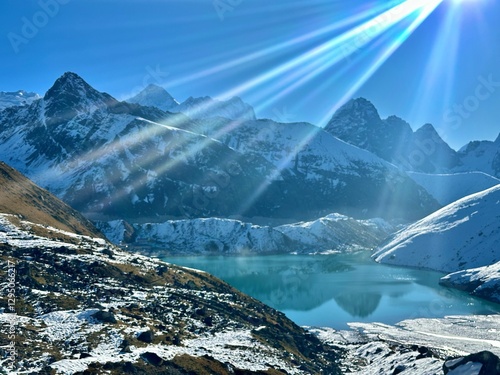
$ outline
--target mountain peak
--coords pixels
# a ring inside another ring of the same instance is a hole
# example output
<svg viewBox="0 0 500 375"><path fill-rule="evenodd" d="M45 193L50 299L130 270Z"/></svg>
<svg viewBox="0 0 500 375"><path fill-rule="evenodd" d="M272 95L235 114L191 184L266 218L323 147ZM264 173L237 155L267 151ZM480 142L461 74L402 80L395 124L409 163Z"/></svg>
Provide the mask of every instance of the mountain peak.
<svg viewBox="0 0 500 375"><path fill-rule="evenodd" d="M500 144L500 132L497 138L494 142L495 143L496 143Z"/></svg>
<svg viewBox="0 0 500 375"><path fill-rule="evenodd" d="M433 125L429 123L426 123L418 129L416 130L415 134L418 135L422 135L431 136L436 139L441 139L437 131Z"/></svg>
<svg viewBox="0 0 500 375"><path fill-rule="evenodd" d="M67 72L57 79L53 85L47 92L44 97L45 101L60 95L79 97L83 97L88 96L89 92L91 94L99 93L94 89L78 75L75 73Z"/></svg>
<svg viewBox="0 0 500 375"><path fill-rule="evenodd" d="M88 84L85 80L75 73L70 72L66 72L59 78L55 82L51 88L47 92L43 98L46 104L46 110L45 115L52 118L52 122L61 122L73 117L80 111L92 111L96 109L114 106L118 103L114 98L107 94L98 91Z"/></svg>
<svg viewBox="0 0 500 375"><path fill-rule="evenodd" d="M154 84L150 84L141 91L136 95L126 100L127 102L137 104L144 106L155 107L160 109L164 111L169 111L174 109L180 104L162 87Z"/></svg>
<svg viewBox="0 0 500 375"><path fill-rule="evenodd" d="M364 98L352 99L339 108L333 116L325 128L325 130L334 136L347 142L362 148L370 149L369 142L370 144L371 135L374 131L382 126L382 121L376 108L371 102Z"/></svg>
<svg viewBox="0 0 500 375"><path fill-rule="evenodd" d="M351 99L338 110L338 112L351 111L355 111L361 114L368 115L371 117L376 117L380 119L378 112L376 108L372 102L365 98L359 97L360 98Z"/></svg>
<svg viewBox="0 0 500 375"><path fill-rule="evenodd" d="M366 125L371 126L380 123L381 119L377 110L373 104L367 99L360 97L361 98L352 99L339 108L328 124L325 129L333 131L335 136L336 128L344 128L348 123L352 124L356 124L357 127Z"/></svg>

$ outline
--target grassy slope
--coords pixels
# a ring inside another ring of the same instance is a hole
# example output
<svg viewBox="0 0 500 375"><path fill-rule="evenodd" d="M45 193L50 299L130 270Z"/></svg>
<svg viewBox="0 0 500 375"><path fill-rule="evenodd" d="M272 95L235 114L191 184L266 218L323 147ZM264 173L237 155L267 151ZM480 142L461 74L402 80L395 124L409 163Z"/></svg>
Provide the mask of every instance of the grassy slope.
<svg viewBox="0 0 500 375"><path fill-rule="evenodd" d="M45 190L37 186L19 172L0 161L0 213L20 215L22 219L35 223L44 225L48 225L58 229L84 235L95 237L102 237L102 234L95 228L91 222L87 220L79 213Z"/></svg>

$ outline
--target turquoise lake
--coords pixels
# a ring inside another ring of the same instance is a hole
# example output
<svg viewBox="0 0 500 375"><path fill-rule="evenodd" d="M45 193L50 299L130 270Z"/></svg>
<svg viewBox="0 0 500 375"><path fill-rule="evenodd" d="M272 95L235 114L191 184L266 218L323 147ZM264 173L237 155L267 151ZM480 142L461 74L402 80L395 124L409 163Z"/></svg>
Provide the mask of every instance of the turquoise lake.
<svg viewBox="0 0 500 375"><path fill-rule="evenodd" d="M438 318L450 315L477 314L491 314L500 313L500 305L491 303L470 296L466 293L440 286L438 282L443 275L439 273L377 264L371 260L368 253L317 255L287 255L240 257L206 256L184 257L164 257L164 261L206 271L220 278L245 293L284 313L296 323L302 326L325 326L337 329L346 329L348 322L378 322L393 324L406 319L419 318Z"/></svg>

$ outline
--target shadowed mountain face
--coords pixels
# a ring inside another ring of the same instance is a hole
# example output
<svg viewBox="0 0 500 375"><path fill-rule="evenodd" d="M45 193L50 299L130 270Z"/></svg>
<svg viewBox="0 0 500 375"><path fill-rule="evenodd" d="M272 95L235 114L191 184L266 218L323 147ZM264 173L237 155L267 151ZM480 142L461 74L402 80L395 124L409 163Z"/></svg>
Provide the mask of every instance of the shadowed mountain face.
<svg viewBox="0 0 500 375"><path fill-rule="evenodd" d="M372 103L362 97L350 101L338 110L325 128L327 132L349 143L372 152L390 162L409 170L432 173L447 171L462 164L457 153L448 146L440 137L432 125L428 124L413 132L409 124L396 116L391 116L386 119L381 119L377 110Z"/></svg>
<svg viewBox="0 0 500 375"><path fill-rule="evenodd" d="M333 212L362 216L419 218L437 208L437 202L403 172L376 156L340 141L326 132L309 124L281 124L271 121L237 121L220 117L193 120L182 114L167 113L155 108L120 102L108 95L97 91L75 73L65 73L42 98L29 106L8 108L0 114L0 159L10 164L75 208L94 218L117 218L135 221L147 219L157 221L170 218L225 217L231 216L312 219Z"/></svg>
<svg viewBox="0 0 500 375"><path fill-rule="evenodd" d="M51 194L45 190L40 188L21 174L4 163L0 162L0 213L15 215L21 219L34 223L44 225L48 225L58 229L84 235L96 237L102 237L99 231L86 219L80 214Z"/></svg>
<svg viewBox="0 0 500 375"><path fill-rule="evenodd" d="M459 150L459 153L464 165L458 169L464 171L470 170L474 168L476 170L481 171L494 176L500 179L500 134L494 142L488 141L474 141L469 143Z"/></svg>

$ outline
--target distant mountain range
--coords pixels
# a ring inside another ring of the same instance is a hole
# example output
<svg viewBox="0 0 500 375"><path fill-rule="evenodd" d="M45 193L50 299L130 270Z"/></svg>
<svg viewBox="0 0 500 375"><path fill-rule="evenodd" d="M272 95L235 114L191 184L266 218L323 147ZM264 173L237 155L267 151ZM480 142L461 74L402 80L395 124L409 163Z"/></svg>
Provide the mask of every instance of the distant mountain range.
<svg viewBox="0 0 500 375"><path fill-rule="evenodd" d="M267 120L236 120L220 117L192 119L180 113L174 114L155 108L118 101L106 93L98 92L75 73L66 73L56 81L43 98L23 107L10 107L0 113L0 158L28 176L40 185L47 188L72 206L92 218L136 220L150 218L157 222L172 218L225 217L266 217L311 220L336 212L357 216L418 219L440 206L429 194L402 171L375 155L343 142L321 129L306 123L282 124Z"/></svg>
<svg viewBox="0 0 500 375"><path fill-rule="evenodd" d="M6 92L0 91L0 111L6 108L16 106L21 106L28 105L41 98L38 94L31 92L27 92L23 90L20 90L15 92Z"/></svg>
<svg viewBox="0 0 500 375"><path fill-rule="evenodd" d="M192 119L202 119L216 117L222 117L233 120L238 120L242 121L249 120L255 120L256 118L253 108L249 104L245 103L237 96L225 101L220 101L207 96L198 98L190 97L180 104L164 89L156 85L150 84L143 90L133 97L128 99L127 102L139 104L143 106L150 106L174 113L182 113L188 116Z"/></svg>
<svg viewBox="0 0 500 375"><path fill-rule="evenodd" d="M325 128L327 132L349 143L374 153L384 159L408 171L412 171L428 173L447 173L477 171L481 171L496 177L500 177L500 134L496 141L473 141L458 151L453 150L442 139L431 124L426 124L414 132L408 123L395 116L381 119L374 105L364 98L357 98L350 101L337 111Z"/></svg>

